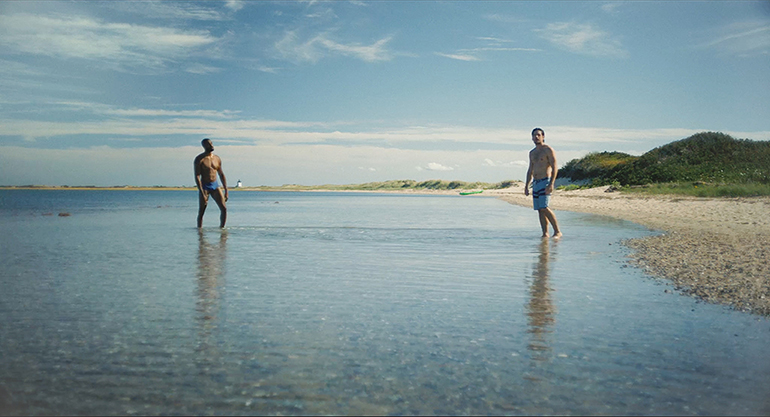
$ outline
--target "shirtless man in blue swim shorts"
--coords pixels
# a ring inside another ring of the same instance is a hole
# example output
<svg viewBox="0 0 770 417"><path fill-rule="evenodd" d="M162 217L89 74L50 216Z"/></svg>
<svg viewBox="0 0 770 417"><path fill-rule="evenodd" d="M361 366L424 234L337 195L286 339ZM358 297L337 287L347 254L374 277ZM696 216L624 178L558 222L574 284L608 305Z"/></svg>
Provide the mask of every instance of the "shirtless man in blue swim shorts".
<svg viewBox="0 0 770 417"><path fill-rule="evenodd" d="M554 151L551 147L545 144L545 132L539 128L535 128L532 132L532 137L535 147L529 154L529 167L527 171L524 191L525 195L529 196L529 185L532 180L532 192L534 209L538 211L542 232L542 237L548 237L548 224L551 224L554 232L553 237L558 238L562 236L557 221L553 212L548 206L554 187L554 183L556 179L558 170Z"/></svg>
<svg viewBox="0 0 770 417"><path fill-rule="evenodd" d="M210 139L206 138L201 143L205 151L197 156L194 161L194 167L195 179L199 193L199 210L197 220L197 226L201 229L204 214L208 203L209 195L211 195L219 207L220 211L220 227L224 229L227 215L226 202L229 198L226 179L219 156L213 154L214 147ZM222 184L217 180L217 174L221 178Z"/></svg>

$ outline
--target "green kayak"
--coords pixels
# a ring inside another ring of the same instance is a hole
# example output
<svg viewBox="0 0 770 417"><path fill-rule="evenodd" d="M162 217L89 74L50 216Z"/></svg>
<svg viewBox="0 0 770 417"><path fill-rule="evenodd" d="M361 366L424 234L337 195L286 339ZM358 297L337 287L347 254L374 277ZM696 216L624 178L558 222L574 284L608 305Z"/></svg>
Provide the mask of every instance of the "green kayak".
<svg viewBox="0 0 770 417"><path fill-rule="evenodd" d="M483 190L479 190L481 191L477 191L461 192L458 194L463 195L479 194L483 192Z"/></svg>

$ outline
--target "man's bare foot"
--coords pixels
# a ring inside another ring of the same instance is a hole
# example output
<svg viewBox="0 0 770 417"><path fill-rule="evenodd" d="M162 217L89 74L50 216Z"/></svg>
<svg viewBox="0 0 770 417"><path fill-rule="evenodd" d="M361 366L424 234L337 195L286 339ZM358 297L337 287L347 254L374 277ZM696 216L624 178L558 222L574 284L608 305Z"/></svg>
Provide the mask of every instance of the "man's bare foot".
<svg viewBox="0 0 770 417"><path fill-rule="evenodd" d="M554 233L553 237L554 239L558 239L562 237L562 233L560 232L556 232L558 233Z"/></svg>

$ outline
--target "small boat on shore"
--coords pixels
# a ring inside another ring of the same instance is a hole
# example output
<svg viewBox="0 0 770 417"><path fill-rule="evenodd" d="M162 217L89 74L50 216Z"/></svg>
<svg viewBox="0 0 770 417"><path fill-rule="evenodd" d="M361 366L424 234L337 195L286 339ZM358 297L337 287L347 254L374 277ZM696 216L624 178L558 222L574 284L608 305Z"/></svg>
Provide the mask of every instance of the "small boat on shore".
<svg viewBox="0 0 770 417"><path fill-rule="evenodd" d="M478 190L480 191L473 191L461 192L458 194L462 195L466 195L479 194L483 192L483 190Z"/></svg>

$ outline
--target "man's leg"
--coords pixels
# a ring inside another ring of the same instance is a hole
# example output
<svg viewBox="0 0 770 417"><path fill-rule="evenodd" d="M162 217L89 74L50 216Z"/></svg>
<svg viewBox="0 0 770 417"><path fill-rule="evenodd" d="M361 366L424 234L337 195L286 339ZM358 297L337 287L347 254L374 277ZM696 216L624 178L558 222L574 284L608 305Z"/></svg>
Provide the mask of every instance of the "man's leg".
<svg viewBox="0 0 770 417"><path fill-rule="evenodd" d="M225 202L223 190L222 188L218 188L215 192L212 193L212 196L217 204L220 210L220 228L224 228L225 226L227 215L226 203Z"/></svg>
<svg viewBox="0 0 770 417"><path fill-rule="evenodd" d="M543 210L545 216L548 222L550 222L553 228L554 232L553 238L554 237L561 237L562 235L559 228L555 215L551 209L547 208ZM547 235L547 229L544 234Z"/></svg>
<svg viewBox="0 0 770 417"><path fill-rule="evenodd" d="M548 225L549 221L547 217L546 212L547 208L545 209L539 209L538 212L540 222L542 231L542 237L548 237Z"/></svg>
<svg viewBox="0 0 770 417"><path fill-rule="evenodd" d="M208 192L204 190L199 192L199 210L197 220L197 227L201 229L204 214L207 207L208 197Z"/></svg>

